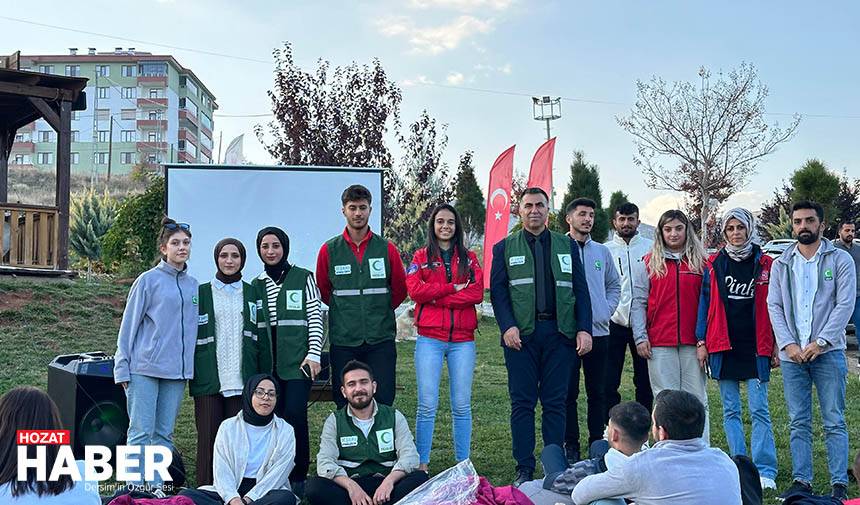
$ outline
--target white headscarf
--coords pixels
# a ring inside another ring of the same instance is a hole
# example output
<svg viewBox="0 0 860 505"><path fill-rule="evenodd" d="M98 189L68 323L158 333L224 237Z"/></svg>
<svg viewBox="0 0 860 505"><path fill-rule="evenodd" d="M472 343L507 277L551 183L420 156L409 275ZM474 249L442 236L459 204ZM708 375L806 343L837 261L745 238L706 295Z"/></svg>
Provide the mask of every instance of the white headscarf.
<svg viewBox="0 0 860 505"><path fill-rule="evenodd" d="M744 225L747 231L747 238L744 244L740 246L735 246L727 242L725 248L726 252L731 259L738 262L743 261L749 258L753 251L753 244L752 239L755 222L754 217L751 212L743 208L738 207L727 211L723 216L722 221L722 231L724 238L726 233L726 226L730 219L736 219Z"/></svg>

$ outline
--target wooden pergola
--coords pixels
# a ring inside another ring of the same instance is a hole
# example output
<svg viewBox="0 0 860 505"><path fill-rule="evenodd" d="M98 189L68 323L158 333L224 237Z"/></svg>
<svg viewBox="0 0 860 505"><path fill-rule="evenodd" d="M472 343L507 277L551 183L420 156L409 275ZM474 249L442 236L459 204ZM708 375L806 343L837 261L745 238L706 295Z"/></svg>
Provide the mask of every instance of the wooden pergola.
<svg viewBox="0 0 860 505"><path fill-rule="evenodd" d="M68 269L71 143L71 111L86 109L85 87L87 78L69 77L0 68L0 218L0 273L62 273ZM40 118L45 120L57 134L56 159L56 195L55 206L12 204L8 203L8 163L17 130Z"/></svg>

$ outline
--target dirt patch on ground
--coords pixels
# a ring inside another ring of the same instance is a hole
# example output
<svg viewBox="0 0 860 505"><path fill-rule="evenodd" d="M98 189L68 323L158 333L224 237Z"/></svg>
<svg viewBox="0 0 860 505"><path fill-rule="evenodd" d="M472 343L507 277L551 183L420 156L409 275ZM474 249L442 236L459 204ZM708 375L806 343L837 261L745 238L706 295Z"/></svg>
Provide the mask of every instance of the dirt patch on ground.
<svg viewBox="0 0 860 505"><path fill-rule="evenodd" d="M29 290L23 290L19 291L14 291L0 292L0 311L15 310L19 309L29 303L33 298L33 292Z"/></svg>
<svg viewBox="0 0 860 505"><path fill-rule="evenodd" d="M101 303L106 303L121 311L125 309L126 299L124 296L112 296L114 297L106 296L99 296L96 300Z"/></svg>

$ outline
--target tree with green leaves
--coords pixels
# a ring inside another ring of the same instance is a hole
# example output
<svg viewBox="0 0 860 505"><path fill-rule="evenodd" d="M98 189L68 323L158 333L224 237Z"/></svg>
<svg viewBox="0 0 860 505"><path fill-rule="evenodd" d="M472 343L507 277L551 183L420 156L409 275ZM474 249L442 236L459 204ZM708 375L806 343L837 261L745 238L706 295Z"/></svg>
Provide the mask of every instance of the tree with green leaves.
<svg viewBox="0 0 860 505"><path fill-rule="evenodd" d="M605 211L608 219L610 228L614 229L612 222L615 216L615 212L618 207L624 203L627 203L629 200L629 196L621 190L617 190L611 194L609 204Z"/></svg>
<svg viewBox="0 0 860 505"><path fill-rule="evenodd" d="M156 175L151 175L149 185L145 192L125 199L118 208L115 221L103 238L103 261L106 267L123 275L134 276L151 267L159 255L157 241L164 212L165 190L164 178Z"/></svg>
<svg viewBox="0 0 860 505"><path fill-rule="evenodd" d="M790 180L792 186L791 197L792 202L807 200L818 202L825 209L825 220L828 225L839 221L840 217L836 203L840 190L840 177L828 170L824 163L816 159L810 159L798 170L794 172Z"/></svg>
<svg viewBox="0 0 860 505"><path fill-rule="evenodd" d="M70 208L69 246L80 257L87 260L87 280L90 276L93 262L99 261L102 256L102 239L113 224L116 214L116 202L108 193L106 189L102 195L98 195L92 187L83 193L72 198Z"/></svg>
<svg viewBox="0 0 860 505"><path fill-rule="evenodd" d="M763 223L760 227L770 240L781 239L789 239L793 238L793 230L791 220L787 211L785 208L778 208L778 221L769 223Z"/></svg>
<svg viewBox="0 0 860 505"><path fill-rule="evenodd" d="M484 234L485 214L484 198L476 179L473 163L473 151L469 150L460 157L454 193L456 201L456 207L461 217L467 247L469 247L480 242L480 237Z"/></svg>
<svg viewBox="0 0 860 505"><path fill-rule="evenodd" d="M570 229L565 220L565 210L568 204L577 198L584 197L594 200L597 205L595 212L595 219L591 234L593 241L604 242L608 236L609 224L607 215L602 205L602 193L600 187L599 168L594 164L586 162L582 151L575 151L573 161L571 165L571 177L564 198L554 219L550 216L550 225L554 230L565 233Z"/></svg>

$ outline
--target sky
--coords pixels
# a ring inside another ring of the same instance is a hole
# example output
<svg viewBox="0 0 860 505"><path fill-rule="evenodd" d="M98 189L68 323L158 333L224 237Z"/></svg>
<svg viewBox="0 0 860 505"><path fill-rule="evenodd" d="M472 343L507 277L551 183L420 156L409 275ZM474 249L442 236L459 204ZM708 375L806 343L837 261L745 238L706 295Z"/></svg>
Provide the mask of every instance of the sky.
<svg viewBox="0 0 860 505"><path fill-rule="evenodd" d="M743 62L753 63L769 92L766 102L768 123L787 124L795 112L803 117L795 136L759 164L748 185L723 205L756 209L808 158L819 158L832 170L860 178L860 152L857 147L860 124L860 66L856 65L860 48L860 4L853 2L639 1L414 0L363 2L305 1L139 0L130 7L122 2L42 0L39 9L4 9L0 21L0 54L21 50L25 54L65 54L69 47L108 49L122 46L155 53L169 53L198 76L216 96L215 135L223 134L224 147L237 135L245 133L245 155L252 163L269 164L273 161L253 135L253 125L268 122L271 105L266 93L273 85L272 50L290 41L298 65L310 71L321 58L336 66L379 58L389 76L402 87L401 121L407 125L425 109L447 128L448 146L443 159L453 172L463 151L473 150L477 178L485 193L492 161L505 149L516 143L515 170L526 175L534 152L546 138L545 123L533 120L531 96L562 96L562 118L552 123L552 134L557 137L554 176L556 193L564 194L573 150L583 150L588 161L599 166L605 205L612 191L622 189L641 207L643 221L654 223L662 211L680 205L681 194L648 188L633 161L635 147L632 137L618 126L616 118L628 114L636 97L636 81L658 76L667 81L698 81L698 69L703 66L715 74L733 69Z"/></svg>

